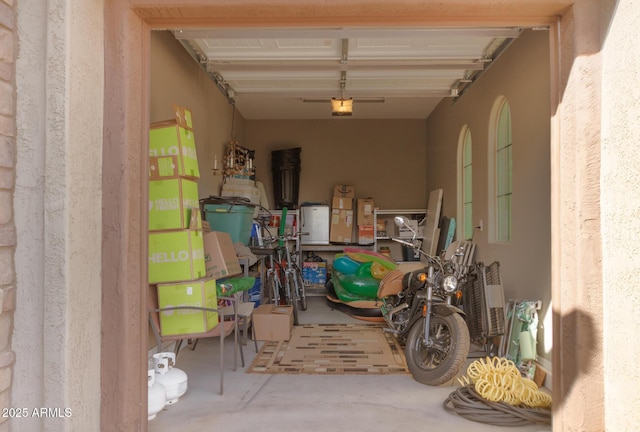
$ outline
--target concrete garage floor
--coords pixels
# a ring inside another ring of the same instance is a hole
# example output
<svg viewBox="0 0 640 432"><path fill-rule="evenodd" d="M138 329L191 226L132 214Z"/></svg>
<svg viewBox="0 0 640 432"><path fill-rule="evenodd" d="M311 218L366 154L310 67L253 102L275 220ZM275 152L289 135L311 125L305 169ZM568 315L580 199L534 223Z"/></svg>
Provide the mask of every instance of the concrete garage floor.
<svg viewBox="0 0 640 432"><path fill-rule="evenodd" d="M442 431L485 432L500 430L508 431L535 432L551 431L551 426L530 425L517 427L500 427L472 421L444 410L442 404L456 386L431 387L415 382L410 375L270 375L245 373L256 354L252 340L244 347L245 367L241 367L238 358L238 370L233 372L233 337L228 337L225 347L224 395L218 395L218 340L200 340L195 351L184 349L178 357L176 366L189 374L188 391L177 403L166 407L149 423L148 432L162 432L183 430L239 432L254 431L266 432L385 431L420 431L438 432ZM340 312L330 309L323 297L311 297L307 311L301 314L302 323L363 323Z"/></svg>

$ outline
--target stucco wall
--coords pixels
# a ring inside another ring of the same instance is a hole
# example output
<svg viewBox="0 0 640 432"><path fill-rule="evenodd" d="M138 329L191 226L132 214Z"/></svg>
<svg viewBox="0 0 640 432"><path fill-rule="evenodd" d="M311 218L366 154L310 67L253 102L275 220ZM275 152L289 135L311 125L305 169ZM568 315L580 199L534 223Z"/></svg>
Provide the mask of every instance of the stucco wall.
<svg viewBox="0 0 640 432"><path fill-rule="evenodd" d="M103 45L103 1L90 2L27 0L18 3L19 51L16 66L18 98L16 115L17 129L17 147L15 207L18 246L15 257L17 271L15 327L13 346L17 354L12 406L29 409L28 419L13 421L14 431L32 431L99 430L100 400L84 397L100 389L101 235L102 231L101 204L103 68L103 51L94 49ZM32 410L41 408L59 409L56 416L39 417L32 415Z"/></svg>
<svg viewBox="0 0 640 432"><path fill-rule="evenodd" d="M12 407L11 398L11 387L14 371L15 354L12 348L12 333L14 324L13 313L15 306L16 284L16 274L14 260L16 244L16 231L12 198L15 187L15 158L16 154L15 125L16 106L15 77L15 60L17 33L15 22L15 8L11 1L1 1L0 6L0 411ZM9 430L9 418L2 416L0 420L0 432Z"/></svg>
<svg viewBox="0 0 640 432"><path fill-rule="evenodd" d="M601 193L602 233L603 278L602 282L605 294L603 298L604 335L603 340L604 364L604 393L610 396L605 399L605 428L612 431L635 430L640 423L640 411L628 407L640 407L640 393L636 390L640 384L640 370L637 366L640 348L628 330L637 327L637 319L640 315L640 283L638 279L640 272L640 153L637 148L640 141L640 124L638 120L640 109L640 58L638 54L637 31L640 25L640 9L636 1L624 0L618 2L614 17L609 26L602 29L604 42L602 52L603 75L602 88L602 136L601 157L602 175L600 181Z"/></svg>

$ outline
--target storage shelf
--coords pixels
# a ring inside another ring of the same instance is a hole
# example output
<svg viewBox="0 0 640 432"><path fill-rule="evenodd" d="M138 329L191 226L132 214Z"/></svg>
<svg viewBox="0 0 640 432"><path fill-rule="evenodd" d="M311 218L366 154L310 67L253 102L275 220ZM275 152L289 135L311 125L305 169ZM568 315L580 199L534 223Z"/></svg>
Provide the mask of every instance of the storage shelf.
<svg viewBox="0 0 640 432"><path fill-rule="evenodd" d="M392 218L397 215L409 216L413 219L421 220L426 217L427 211L426 209L415 209L402 208L398 209L375 209L374 214L374 225L377 227L379 220L385 220L387 224L393 224ZM397 261L402 262L401 260L398 260L398 254L401 250L401 244L393 240L396 239L410 241L412 237L406 237L383 235L375 236L374 250L377 250L381 244L388 246L394 245L391 249L391 257ZM387 226L385 231L379 231L387 234L393 227L393 225L391 227ZM424 236L416 236L415 240L424 240Z"/></svg>
<svg viewBox="0 0 640 432"><path fill-rule="evenodd" d="M377 209L376 208L375 213L379 215L385 215L406 214L426 214L426 209Z"/></svg>
<svg viewBox="0 0 640 432"><path fill-rule="evenodd" d="M309 244L305 244L300 246L300 251L316 251L323 252L342 251L346 245L325 245Z"/></svg>
<svg viewBox="0 0 640 432"><path fill-rule="evenodd" d="M346 247L368 249L372 249L375 244L373 243L365 245L355 244L342 244L320 245L310 245L312 244L305 245L301 245L301 251L318 251L322 252L341 251Z"/></svg>
<svg viewBox="0 0 640 432"><path fill-rule="evenodd" d="M376 240L392 240L395 238L395 239L406 240L410 240L413 238L411 237L394 237L384 236L379 236L381 237L376 237ZM414 239L421 240L425 238L422 236L418 236ZM373 246L373 244L369 245L367 246Z"/></svg>

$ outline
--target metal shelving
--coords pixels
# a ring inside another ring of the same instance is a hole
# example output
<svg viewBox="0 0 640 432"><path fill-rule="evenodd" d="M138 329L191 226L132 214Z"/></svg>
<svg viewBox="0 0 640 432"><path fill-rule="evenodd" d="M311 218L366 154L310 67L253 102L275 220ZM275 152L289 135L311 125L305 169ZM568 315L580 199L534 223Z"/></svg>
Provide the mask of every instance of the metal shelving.
<svg viewBox="0 0 640 432"><path fill-rule="evenodd" d="M393 219L397 215L401 215L421 221L426 218L427 210L425 209L374 209L374 225L375 229L374 244L371 246L373 250L378 251L382 241L383 245L396 245L393 249L391 254L392 258L399 253L396 251L399 250L400 246L397 242L393 242L392 237L393 231L388 232L395 229ZM386 235L378 235L378 219L382 219L386 220ZM419 233L423 231L424 226L423 224L418 226ZM417 239L422 240L425 238L421 235L416 237ZM402 261L397 259L396 259L396 261Z"/></svg>

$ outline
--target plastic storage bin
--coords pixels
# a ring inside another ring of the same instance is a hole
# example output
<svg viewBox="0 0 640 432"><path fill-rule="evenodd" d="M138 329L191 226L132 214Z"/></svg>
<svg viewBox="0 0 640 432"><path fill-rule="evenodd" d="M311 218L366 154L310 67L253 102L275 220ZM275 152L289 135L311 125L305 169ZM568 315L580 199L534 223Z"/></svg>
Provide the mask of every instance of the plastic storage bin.
<svg viewBox="0 0 640 432"><path fill-rule="evenodd" d="M248 246L252 229L254 206L248 206L240 204L205 204L204 207L205 218L210 225L212 231L220 231L229 233L233 243L240 242Z"/></svg>

